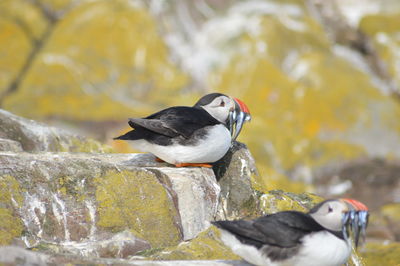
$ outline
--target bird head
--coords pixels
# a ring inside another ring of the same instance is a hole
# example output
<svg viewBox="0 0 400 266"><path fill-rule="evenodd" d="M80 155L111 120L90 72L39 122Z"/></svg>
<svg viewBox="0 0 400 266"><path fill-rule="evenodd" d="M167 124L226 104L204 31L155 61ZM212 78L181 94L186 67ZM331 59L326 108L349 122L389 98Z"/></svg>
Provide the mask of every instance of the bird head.
<svg viewBox="0 0 400 266"><path fill-rule="evenodd" d="M212 116L219 121L227 126L231 132L232 140L235 140L240 133L242 129L244 123L251 120L251 117L249 109L244 102L236 98L232 98L226 95L219 93L213 93L203 96L193 107L200 107L204 109Z"/></svg>
<svg viewBox="0 0 400 266"><path fill-rule="evenodd" d="M346 241L350 236L349 232L351 231L356 246L357 248L361 236L362 241L365 241L366 228L368 224L368 215L369 217L368 208L362 203L354 199L342 198L344 199L332 200L327 200L320 203L310 210L309 214L315 221L325 228L334 231L341 231Z"/></svg>

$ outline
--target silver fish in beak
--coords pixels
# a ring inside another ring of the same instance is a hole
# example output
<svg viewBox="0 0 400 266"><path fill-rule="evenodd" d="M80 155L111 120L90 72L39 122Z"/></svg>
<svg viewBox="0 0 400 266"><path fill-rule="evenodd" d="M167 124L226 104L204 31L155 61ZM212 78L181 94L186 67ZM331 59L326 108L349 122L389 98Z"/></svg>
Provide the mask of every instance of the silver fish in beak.
<svg viewBox="0 0 400 266"><path fill-rule="evenodd" d="M231 133L232 139L232 140L236 140L242 129L244 123L251 120L251 117L250 112L248 108L244 102L236 98L233 98L235 103L235 107L229 114L228 122L229 124L229 129Z"/></svg>
<svg viewBox="0 0 400 266"><path fill-rule="evenodd" d="M348 239L350 236L352 234L356 249L359 243L360 237L362 242L365 242L366 230L368 223L368 216L369 218L368 208L362 203L353 199L343 199L349 207L349 211L344 213L342 219L342 224L343 228L342 229L345 239Z"/></svg>

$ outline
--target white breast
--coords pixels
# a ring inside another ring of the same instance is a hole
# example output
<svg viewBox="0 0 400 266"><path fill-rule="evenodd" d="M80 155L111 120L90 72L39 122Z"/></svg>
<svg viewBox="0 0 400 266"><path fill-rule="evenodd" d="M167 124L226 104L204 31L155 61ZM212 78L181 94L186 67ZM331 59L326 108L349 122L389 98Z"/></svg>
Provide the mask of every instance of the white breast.
<svg viewBox="0 0 400 266"><path fill-rule="evenodd" d="M171 164L184 163L211 163L217 161L225 155L231 144L231 136L229 130L221 124L218 125L210 126L206 137L194 145L189 145L187 146L176 143L168 146L163 146L150 143L145 140L139 140L131 141L133 147L142 151L143 152L149 152L163 160Z"/></svg>
<svg viewBox="0 0 400 266"><path fill-rule="evenodd" d="M302 266L318 266L322 265L327 266L337 266L345 264L348 260L351 253L351 245L349 241L344 241L340 239L332 234L326 231L319 231L321 232L314 233L307 236L302 239L302 247L299 251L299 253L291 265Z"/></svg>

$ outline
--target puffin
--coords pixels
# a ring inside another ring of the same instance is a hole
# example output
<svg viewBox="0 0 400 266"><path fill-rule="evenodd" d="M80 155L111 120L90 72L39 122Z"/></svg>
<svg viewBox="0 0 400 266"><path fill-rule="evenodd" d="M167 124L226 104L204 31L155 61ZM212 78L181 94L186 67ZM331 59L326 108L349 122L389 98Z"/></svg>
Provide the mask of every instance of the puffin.
<svg viewBox="0 0 400 266"><path fill-rule="evenodd" d="M255 265L281 266L285 265L298 266L336 266L345 264L352 253L352 237L357 248L360 236L365 240L366 229L368 222L368 208L362 203L353 199L344 198L326 200L316 205L307 213L295 211L284 211L263 216L253 220L218 221L212 222L221 232L221 240L236 254L240 256L246 261Z"/></svg>
<svg viewBox="0 0 400 266"><path fill-rule="evenodd" d="M189 166L202 167L212 167L211 163L215 162L222 158L227 152L242 130L243 124L251 119L250 111L246 104L237 98L233 98L221 93L210 93L201 98L192 106L176 106L161 110L144 118L129 118L128 124L134 129L114 139L129 141L133 147L143 152L149 152L156 156L156 160L160 162L166 162L177 167L185 167Z"/></svg>

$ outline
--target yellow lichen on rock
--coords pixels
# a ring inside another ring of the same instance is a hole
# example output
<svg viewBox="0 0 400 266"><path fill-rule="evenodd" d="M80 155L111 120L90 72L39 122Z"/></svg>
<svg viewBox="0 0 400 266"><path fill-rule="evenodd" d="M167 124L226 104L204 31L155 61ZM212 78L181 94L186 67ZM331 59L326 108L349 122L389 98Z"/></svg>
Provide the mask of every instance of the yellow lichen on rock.
<svg viewBox="0 0 400 266"><path fill-rule="evenodd" d="M400 203L391 203L393 204L389 204L382 207L381 212L383 215L387 217L400 223Z"/></svg>
<svg viewBox="0 0 400 266"><path fill-rule="evenodd" d="M0 245L4 245L11 244L12 240L16 237L21 236L23 230L23 226L22 222L18 216L15 212L15 208L18 208L22 204L23 198L20 193L20 189L19 184L14 177L9 175L0 176Z"/></svg>
<svg viewBox="0 0 400 266"><path fill-rule="evenodd" d="M66 139L65 142L60 142L59 145L59 150L62 152L86 152L88 153L93 152L106 153L110 153L114 152L113 148L110 146L101 143L95 140L91 139L81 139L74 137L73 137Z"/></svg>
<svg viewBox="0 0 400 266"><path fill-rule="evenodd" d="M369 127L374 122L370 120L377 112L383 124L398 129L400 124L392 122L393 113L370 106L390 105L390 110L397 112L398 107L394 106L390 99L381 93L371 80L371 76L350 61L351 52L342 47L331 48L328 40L319 24L310 17L305 16L299 22L300 30L292 29L286 25L276 15L261 17L259 33L252 35L244 35L229 44L243 49L241 53L235 54L229 63L211 74L210 83L215 87L230 95L234 95L245 101L250 107L253 119L238 139L248 145L257 160L260 170L264 165L283 176L299 167L305 167L311 170L333 161L353 159L366 154L365 146L361 145L356 141L350 141L349 132L359 125ZM296 193L301 189L301 185L294 188ZM281 189L288 189L282 185ZM268 175L262 175L267 179ZM281 185L277 181L275 185Z"/></svg>
<svg viewBox="0 0 400 266"><path fill-rule="evenodd" d="M181 242L178 246L165 249L151 256L151 259L160 260L237 260L242 259L236 255L227 247L219 240L220 232L216 227L213 226L201 233L195 238L187 242Z"/></svg>
<svg viewBox="0 0 400 266"><path fill-rule="evenodd" d="M128 229L142 238L150 242L153 248L158 247L170 246L178 243L181 238L181 233L178 227L178 215L171 197L167 193L165 188L158 181L156 176L150 172L132 170L119 172L115 171L108 171L104 175L95 178L98 219L97 226L116 232Z"/></svg>
<svg viewBox="0 0 400 266"><path fill-rule="evenodd" d="M316 204L324 199L311 193L307 193L297 194L286 192L279 190L274 190L264 194L260 198L260 207L263 212L267 214L288 210L294 210L306 212Z"/></svg>
<svg viewBox="0 0 400 266"><path fill-rule="evenodd" d="M12 210L5 208L0 207L0 246L3 245L9 245L15 237L17 237L21 236L23 228L22 222L18 219L17 220Z"/></svg>
<svg viewBox="0 0 400 266"><path fill-rule="evenodd" d="M369 35L374 42L374 45L379 54L379 57L384 61L379 64L384 64L389 74L394 80L394 88L400 81L400 73L399 69L400 55L398 51L400 48L400 39L398 38L400 21L400 13L373 14L363 17L360 23L360 29L364 32Z"/></svg>
<svg viewBox="0 0 400 266"><path fill-rule="evenodd" d="M400 265L400 243L397 242L395 243L384 244L380 243L367 243L362 249L360 253L363 257L363 262L367 265L388 265L396 266Z"/></svg>
<svg viewBox="0 0 400 266"><path fill-rule="evenodd" d="M147 10L126 0L115 1L84 1L74 5L54 27L51 37L45 44L42 52L38 54L21 87L5 101L5 107L15 113L29 117L42 117L55 116L78 120L111 120L125 118L129 114L142 115L150 111L154 105L163 104L174 98L180 88L187 83L187 77L172 64L168 57L168 51L159 34L154 19ZM54 10L62 8L63 4L59 4ZM36 23L31 23L30 27L35 28ZM151 94L152 104L148 103ZM36 9L28 5L28 9ZM22 54L16 50L15 54Z"/></svg>

